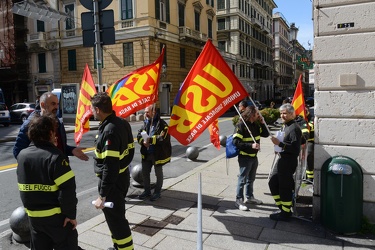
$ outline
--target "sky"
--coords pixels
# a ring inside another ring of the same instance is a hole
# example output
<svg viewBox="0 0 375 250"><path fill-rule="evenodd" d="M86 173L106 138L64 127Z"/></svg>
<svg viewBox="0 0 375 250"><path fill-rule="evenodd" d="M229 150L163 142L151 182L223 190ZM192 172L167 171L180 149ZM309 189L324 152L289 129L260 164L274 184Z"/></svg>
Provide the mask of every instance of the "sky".
<svg viewBox="0 0 375 250"><path fill-rule="evenodd" d="M282 13L286 20L289 24L294 22L299 29L297 36L298 42L306 48L304 49L309 49L308 41L309 43L310 41L312 49L313 41L313 35L312 4L312 0L274 0L278 8L274 8L274 13L278 12Z"/></svg>

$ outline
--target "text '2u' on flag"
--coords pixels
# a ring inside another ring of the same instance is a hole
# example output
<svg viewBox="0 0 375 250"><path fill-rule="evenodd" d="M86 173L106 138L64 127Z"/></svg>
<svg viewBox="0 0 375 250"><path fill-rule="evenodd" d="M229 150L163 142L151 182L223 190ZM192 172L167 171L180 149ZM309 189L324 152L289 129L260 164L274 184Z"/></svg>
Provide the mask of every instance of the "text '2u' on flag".
<svg viewBox="0 0 375 250"><path fill-rule="evenodd" d="M169 133L178 140L181 144L186 145L192 142L214 121L228 110L228 109L247 96L247 92L210 40L208 40L199 56L195 62L180 88L174 101L169 127Z"/></svg>
<svg viewBox="0 0 375 250"><path fill-rule="evenodd" d="M298 81L297 85L292 102L292 106L293 106L295 110L295 114L301 116L306 120L307 120L306 111L305 106L306 108L302 85L302 74L301 74Z"/></svg>
<svg viewBox="0 0 375 250"><path fill-rule="evenodd" d="M74 136L75 142L78 147L82 138L83 134L89 131L90 129L89 123L89 119L92 115L91 104L91 96L97 93L93 80L90 70L86 63L81 83L79 96L78 100L76 116L75 125L75 132Z"/></svg>
<svg viewBox="0 0 375 250"><path fill-rule="evenodd" d="M126 117L155 103L158 99L158 89L165 49L163 48L160 55L155 62L138 69L126 75L108 88L107 93L111 97L113 110L114 110L117 116Z"/></svg>

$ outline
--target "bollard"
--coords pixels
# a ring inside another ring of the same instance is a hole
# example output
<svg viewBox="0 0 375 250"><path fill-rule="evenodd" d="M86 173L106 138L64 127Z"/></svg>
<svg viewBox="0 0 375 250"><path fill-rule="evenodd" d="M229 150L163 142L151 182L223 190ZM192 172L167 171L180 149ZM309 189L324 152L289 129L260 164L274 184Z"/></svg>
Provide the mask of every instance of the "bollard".
<svg viewBox="0 0 375 250"><path fill-rule="evenodd" d="M19 207L13 211L9 220L9 223L11 228L13 232L12 236L15 241L19 243L26 243L30 241L30 232L28 216L24 210L24 207Z"/></svg>
<svg viewBox="0 0 375 250"><path fill-rule="evenodd" d="M199 155L199 152L197 147L189 147L186 151L186 155L188 158L189 159L193 161L197 159Z"/></svg>
<svg viewBox="0 0 375 250"><path fill-rule="evenodd" d="M225 135L220 135L219 137L220 145L224 147L226 146L226 142L227 138Z"/></svg>
<svg viewBox="0 0 375 250"><path fill-rule="evenodd" d="M142 165L140 164L136 164L138 165L132 166L130 168L130 173L133 180L132 185L135 187L143 187L143 180L142 169Z"/></svg>

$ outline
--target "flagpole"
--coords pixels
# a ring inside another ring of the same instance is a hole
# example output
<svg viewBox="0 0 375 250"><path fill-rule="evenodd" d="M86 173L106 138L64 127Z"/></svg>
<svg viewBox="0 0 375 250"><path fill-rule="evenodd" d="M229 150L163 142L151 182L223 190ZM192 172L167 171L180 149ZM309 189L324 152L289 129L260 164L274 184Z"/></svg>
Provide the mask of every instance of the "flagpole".
<svg viewBox="0 0 375 250"><path fill-rule="evenodd" d="M249 133L251 137L255 144L256 142L256 141L247 125L238 109L235 104L234 106L236 110L239 115L240 118L243 122Z"/></svg>
<svg viewBox="0 0 375 250"><path fill-rule="evenodd" d="M96 62L98 81L98 92L102 92L102 51L100 35L99 13L99 5L98 0L93 0L94 23L95 31L94 29L95 35L95 44Z"/></svg>

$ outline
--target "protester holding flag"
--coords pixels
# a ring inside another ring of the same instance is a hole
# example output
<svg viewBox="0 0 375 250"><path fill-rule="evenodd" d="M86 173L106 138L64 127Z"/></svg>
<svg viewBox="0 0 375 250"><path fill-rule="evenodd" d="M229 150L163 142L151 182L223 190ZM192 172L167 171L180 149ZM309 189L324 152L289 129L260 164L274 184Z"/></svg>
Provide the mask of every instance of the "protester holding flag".
<svg viewBox="0 0 375 250"><path fill-rule="evenodd" d="M233 143L239 150L238 160L240 173L239 172L236 194L236 199L235 206L243 211L247 211L248 207L244 203L261 205L262 201L255 198L253 193L253 189L258 163L257 154L260 148L260 137L268 137L269 133L265 125L260 118L259 114L255 107L256 106L248 106L241 114L242 118L236 127L236 131L233 136ZM246 201L244 202L244 192L245 190Z"/></svg>
<svg viewBox="0 0 375 250"><path fill-rule="evenodd" d="M238 111L241 113L245 110L248 105L248 102L246 100L242 100L238 105ZM237 115L233 117L232 122L235 127L237 124L240 120L240 119L239 115Z"/></svg>
<svg viewBox="0 0 375 250"><path fill-rule="evenodd" d="M106 93L100 92L91 97L92 111L95 118L101 122L98 130L98 134L95 141L95 145L94 170L99 179L98 187L99 195L94 204L97 209L102 209L112 236L114 249L133 249L133 244L131 232L128 221L125 216L125 200L130 184L130 174L129 167L134 155L134 142L130 124L125 120L117 116L112 109L112 103L111 99ZM104 202L113 202L114 208L108 208L104 207Z"/></svg>
<svg viewBox="0 0 375 250"><path fill-rule="evenodd" d="M288 103L283 105L279 108L280 112L280 116L284 124L282 129L284 133L284 137L283 141L279 141L276 137L271 137L271 141L282 149L280 156L272 173L268 184L272 195L277 205L281 211L270 215L270 219L280 221L278 220L288 221L292 214L291 210L292 206L294 183L293 175L298 165L298 158L300 151L302 134L301 129L295 120L295 108L290 104Z"/></svg>
<svg viewBox="0 0 375 250"><path fill-rule="evenodd" d="M156 177L156 185L154 191L154 193L150 199L151 201L155 201L161 197L161 191L163 183L163 165L171 161L171 147L170 136L168 132L168 125L164 120L160 118L159 111L155 110L154 104L145 108L145 120L142 128L138 131L137 140L141 146L142 164L142 171L144 191L139 197L139 199L144 199L151 196L150 173L153 165Z"/></svg>

